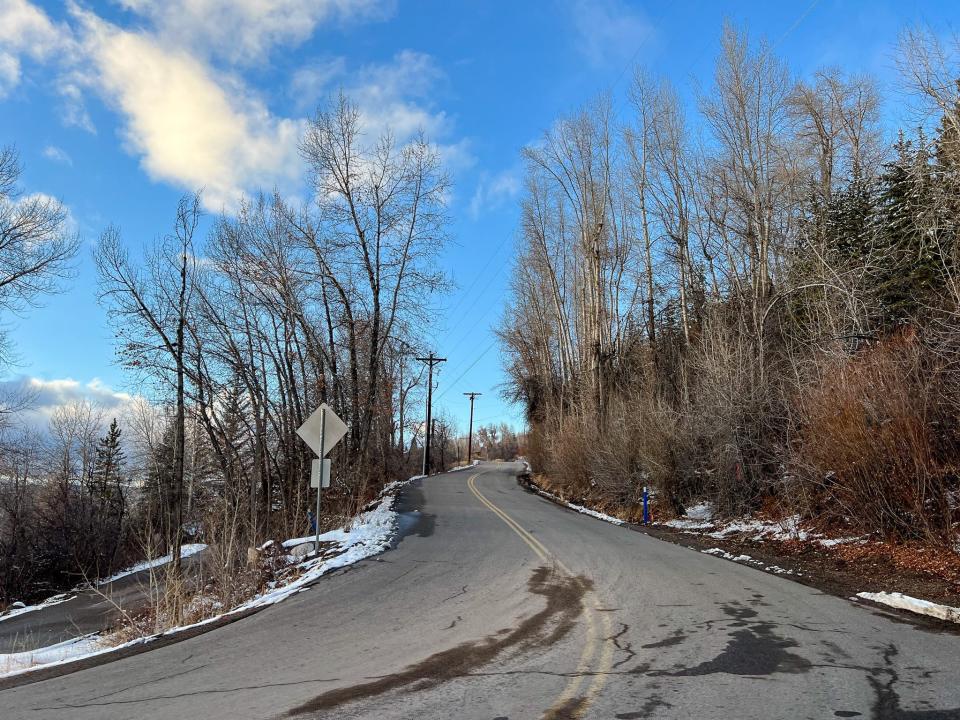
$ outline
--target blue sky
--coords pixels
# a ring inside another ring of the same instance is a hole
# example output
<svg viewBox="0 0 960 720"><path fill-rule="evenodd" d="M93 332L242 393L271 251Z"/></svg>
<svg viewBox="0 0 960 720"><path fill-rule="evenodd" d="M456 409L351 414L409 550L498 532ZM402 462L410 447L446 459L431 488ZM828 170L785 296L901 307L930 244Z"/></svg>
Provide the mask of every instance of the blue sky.
<svg viewBox="0 0 960 720"><path fill-rule="evenodd" d="M133 388L114 360L111 332L96 297L90 247L108 222L120 225L126 239L134 245L167 231L180 193L202 187L210 212L231 207L240 193L275 187L294 197L303 194L302 170L296 151L296 136L315 104L341 87L354 97L375 127L393 127L400 137L422 127L442 150L455 185L450 207L454 240L442 262L458 286L442 303L443 313L433 333L437 353L450 358L440 373L437 409L447 409L465 423L468 390L480 391L476 415L479 422L519 422L522 412L498 398L503 370L490 326L499 319L509 276L522 175L519 152L558 117L606 90L621 101L636 63L672 79L692 105L696 87L708 87L723 18L747 25L752 35L767 37L800 77L828 64L877 75L886 96L885 118L890 129L909 120L897 106L894 48L901 27L919 22L949 34L960 19L956 3L940 1L660 2L557 0L499 2L295 0L119 0L105 4L0 0L0 144L15 143L25 166L22 190L53 195L65 202L85 242L76 277L63 293L14 323L13 336L22 361L10 374L33 378L49 402L88 394L106 402Z"/></svg>

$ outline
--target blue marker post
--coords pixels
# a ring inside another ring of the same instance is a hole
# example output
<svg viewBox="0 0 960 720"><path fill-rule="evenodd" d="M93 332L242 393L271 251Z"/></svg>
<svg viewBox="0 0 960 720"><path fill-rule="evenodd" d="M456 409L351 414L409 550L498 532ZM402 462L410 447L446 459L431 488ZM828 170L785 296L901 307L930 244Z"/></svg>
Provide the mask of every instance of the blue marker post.
<svg viewBox="0 0 960 720"><path fill-rule="evenodd" d="M643 524L645 525L649 524L650 517L649 516L649 495L648 488L644 485L643 492Z"/></svg>

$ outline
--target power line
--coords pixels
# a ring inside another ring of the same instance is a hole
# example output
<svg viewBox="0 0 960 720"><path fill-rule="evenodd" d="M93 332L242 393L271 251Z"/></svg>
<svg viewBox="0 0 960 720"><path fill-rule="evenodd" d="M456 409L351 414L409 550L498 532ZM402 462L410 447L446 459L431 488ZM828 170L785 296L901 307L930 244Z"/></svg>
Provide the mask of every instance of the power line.
<svg viewBox="0 0 960 720"><path fill-rule="evenodd" d="M773 50L780 45L806 18L819 3L821 0L813 0L810 4L783 35L777 40L772 47Z"/></svg>
<svg viewBox="0 0 960 720"><path fill-rule="evenodd" d="M478 282L492 262L498 255L503 248L510 239L508 234L494 252L490 254L484 266L475 276L473 281L460 297L459 301L448 311L451 315L457 310ZM486 287L481 292L485 291ZM501 269L498 273L503 270Z"/></svg>
<svg viewBox="0 0 960 720"><path fill-rule="evenodd" d="M465 340L470 337L477 328L476 326L481 325L494 310L501 309L501 306L491 303L490 307L475 321L472 327L468 328L466 332L451 346L449 352L452 354L463 342ZM462 362L456 365L450 372L454 372L462 366Z"/></svg>
<svg viewBox="0 0 960 720"><path fill-rule="evenodd" d="M497 340L494 340L453 382L438 396L438 400L443 398L443 396L459 382L491 349L497 344Z"/></svg>

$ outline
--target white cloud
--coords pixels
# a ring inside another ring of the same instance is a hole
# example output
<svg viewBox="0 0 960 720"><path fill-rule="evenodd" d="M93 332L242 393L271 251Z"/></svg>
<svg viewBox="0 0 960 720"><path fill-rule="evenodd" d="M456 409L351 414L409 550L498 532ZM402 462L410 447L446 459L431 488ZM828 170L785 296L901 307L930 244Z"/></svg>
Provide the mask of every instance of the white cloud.
<svg viewBox="0 0 960 720"><path fill-rule="evenodd" d="M389 62L367 64L351 70L345 58L339 57L311 64L297 72L292 79L290 91L305 107L312 107L325 101L342 89L360 109L366 134L374 139L389 129L399 141L408 140L422 130L433 138L448 134L452 128L445 112L433 108L430 99L436 88L446 77L430 55L405 49L397 54Z"/></svg>
<svg viewBox="0 0 960 720"><path fill-rule="evenodd" d="M406 50L395 55L390 63L365 65L356 74L355 80L346 90L360 108L368 134L375 136L389 129L399 140L408 139L421 130L433 137L442 136L450 130L450 124L445 112L431 110L428 105L428 98L438 82L446 76L429 55Z"/></svg>
<svg viewBox="0 0 960 720"><path fill-rule="evenodd" d="M63 149L53 145L48 145L42 150L42 155L46 158L54 162L67 165L72 165L72 159L68 153Z"/></svg>
<svg viewBox="0 0 960 720"><path fill-rule="evenodd" d="M380 0L119 0L122 6L150 20L167 47L172 43L200 55L206 54L237 64L248 65L263 60L275 45L296 46L311 37L319 25L326 23L344 23L383 19L393 14L395 2Z"/></svg>
<svg viewBox="0 0 960 720"><path fill-rule="evenodd" d="M188 189L204 189L204 201L210 209L233 208L244 191L256 185L286 185L301 173L296 147L302 122L275 117L237 78L217 72L185 51L167 50L151 35L121 29L88 12L76 11L83 27L81 43L93 66L96 88L125 116L124 137L129 149L141 157L141 164L149 176Z"/></svg>
<svg viewBox="0 0 960 720"><path fill-rule="evenodd" d="M23 375L0 382L0 397L30 397L33 401L28 409L18 414L18 421L28 426L38 429L44 429L56 409L75 402L86 400L103 410L105 417L122 416L132 404L139 401L139 397L112 389L97 378L85 383L69 378L47 380Z"/></svg>
<svg viewBox="0 0 960 720"><path fill-rule="evenodd" d="M578 49L591 64L599 66L628 62L648 43L656 37L655 28L643 12L626 4L623 0L570 0L569 9L578 39Z"/></svg>
<svg viewBox="0 0 960 720"><path fill-rule="evenodd" d="M261 188L296 194L304 174L296 146L307 119L278 116L244 79L240 70L251 60L264 58L275 45L294 46L308 38L320 25L380 18L393 7L371 0L316 0L307 3L290 0L118 0L130 15L121 26L72 1L67 22L58 25L26 0L0 0L0 18L16 18L2 29L0 53L0 89L20 81L19 57L30 48L38 57L51 55L50 47L66 48L51 57L57 71L55 86L64 101L62 122L96 132L83 100L92 90L120 115L120 133L127 151L138 158L148 177L187 190L202 190L205 205L213 211L234 210L241 195ZM452 141L452 121L432 100L445 75L429 55L406 50L395 55L389 62L364 65L349 73L344 57L315 62L295 74L289 90L305 103L300 111L332 94L333 83L342 86L361 110L366 134L373 139L388 130L402 143L423 129L452 167L468 167L474 160L466 140ZM22 37L37 38L33 46ZM10 54L15 41L17 55Z"/></svg>
<svg viewBox="0 0 960 720"><path fill-rule="evenodd" d="M10 53L0 52L0 98L4 97L18 85L20 80L20 63L18 58Z"/></svg>
<svg viewBox="0 0 960 720"><path fill-rule="evenodd" d="M474 220L478 219L483 211L494 209L518 196L521 188L521 182L517 170L511 169L492 175L484 173L481 176L469 205L469 213Z"/></svg>
<svg viewBox="0 0 960 720"><path fill-rule="evenodd" d="M13 204L14 210L18 206L22 207L36 202L44 206L51 207L59 206L64 213L64 221L61 230L69 235L73 235L77 233L79 229L79 225L71 211L70 207L51 195L43 192L34 192L17 197ZM54 230L43 237L47 238L52 237ZM40 240L37 242L43 242L46 240Z"/></svg>
<svg viewBox="0 0 960 720"><path fill-rule="evenodd" d="M50 56L57 48L62 49L69 39L62 29L54 25L43 11L25 0L0 0L0 99L19 84L21 73L21 57L28 57L34 60L43 60Z"/></svg>
<svg viewBox="0 0 960 720"><path fill-rule="evenodd" d="M312 108L332 98L341 89L358 108L365 138L373 142L388 131L399 144L411 140L422 131L434 144L446 168L455 171L470 167L476 162L469 139L452 140L455 125L446 112L436 107L434 101L438 88L446 81L446 75L430 55L406 49L394 55L388 62L367 64L355 69L350 68L345 58L334 58L308 66L294 76L289 90L305 108Z"/></svg>

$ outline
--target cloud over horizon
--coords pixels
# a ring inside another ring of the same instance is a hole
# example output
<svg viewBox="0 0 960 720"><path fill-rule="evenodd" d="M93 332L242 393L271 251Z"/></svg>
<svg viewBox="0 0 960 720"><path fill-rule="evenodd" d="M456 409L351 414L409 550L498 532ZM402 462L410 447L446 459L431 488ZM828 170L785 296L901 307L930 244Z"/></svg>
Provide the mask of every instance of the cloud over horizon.
<svg viewBox="0 0 960 720"><path fill-rule="evenodd" d="M114 417L124 416L131 406L142 401L142 397L113 389L96 378L84 383L71 378L43 379L27 375L20 375L0 381L0 397L28 397L31 401L27 409L18 414L18 422L37 430L45 430L50 419L56 409L76 402L87 401L103 411L107 423Z"/></svg>

